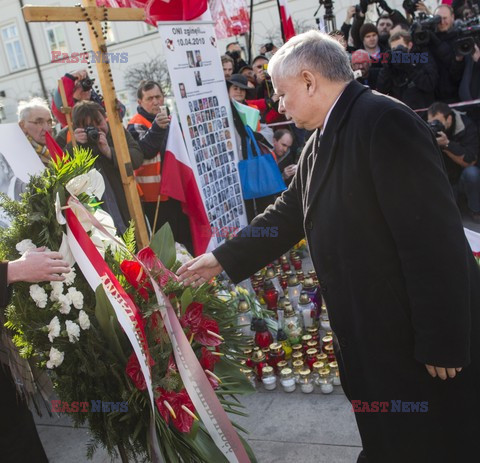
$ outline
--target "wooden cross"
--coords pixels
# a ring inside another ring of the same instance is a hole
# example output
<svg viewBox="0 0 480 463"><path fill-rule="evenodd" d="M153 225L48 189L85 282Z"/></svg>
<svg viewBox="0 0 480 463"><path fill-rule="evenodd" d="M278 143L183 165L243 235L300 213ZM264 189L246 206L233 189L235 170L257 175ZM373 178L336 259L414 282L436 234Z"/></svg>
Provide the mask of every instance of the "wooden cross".
<svg viewBox="0 0 480 463"><path fill-rule="evenodd" d="M109 125L112 137L130 214L134 220L137 234L137 243L142 248L148 245L149 240L142 208L134 176L123 126L116 107L116 96L110 64L102 59L96 59L96 64ZM82 0L82 6L68 7L24 6L23 11L24 18L28 22L89 22L88 26L93 52L102 54L108 52L101 27L101 21L145 21L145 11L141 8L111 8L97 7L94 0Z"/></svg>

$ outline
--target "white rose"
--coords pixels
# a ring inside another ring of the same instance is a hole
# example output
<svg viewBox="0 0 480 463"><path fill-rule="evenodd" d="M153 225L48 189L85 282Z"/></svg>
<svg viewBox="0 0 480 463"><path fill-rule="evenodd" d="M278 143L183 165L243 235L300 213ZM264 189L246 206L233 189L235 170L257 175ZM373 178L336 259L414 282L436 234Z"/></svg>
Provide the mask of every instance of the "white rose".
<svg viewBox="0 0 480 463"><path fill-rule="evenodd" d="M64 357L64 353L58 350L53 347L51 347L49 354L49 359L46 364L47 368L52 369L59 366L63 363Z"/></svg>
<svg viewBox="0 0 480 463"><path fill-rule="evenodd" d="M88 330L90 327L90 321L88 316L85 311L81 310L80 309L79 316L79 320L78 318L79 324L82 330Z"/></svg>
<svg viewBox="0 0 480 463"><path fill-rule="evenodd" d="M50 284L52 288L52 292L50 294L50 300L55 302L59 300L59 298L63 293L63 282L59 281L52 281Z"/></svg>
<svg viewBox="0 0 480 463"><path fill-rule="evenodd" d="M74 343L78 341L80 336L80 327L74 322L68 319L65 323L68 336L71 343Z"/></svg>
<svg viewBox="0 0 480 463"><path fill-rule="evenodd" d="M59 320L57 316L55 316L50 322L48 326L48 337L51 343L54 339L60 335L60 324Z"/></svg>
<svg viewBox="0 0 480 463"><path fill-rule="evenodd" d="M83 308L84 300L83 294L75 288L71 287L68 291L68 294L71 300L71 302L76 309L80 310Z"/></svg>
<svg viewBox="0 0 480 463"><path fill-rule="evenodd" d="M33 284L35 285L31 285L29 290L30 294L30 295L35 302L38 308L45 308L48 300L48 298L47 294L44 289L37 284Z"/></svg>
<svg viewBox="0 0 480 463"><path fill-rule="evenodd" d="M34 245L31 239L25 239L15 245L18 252L22 255L29 250L33 249L37 249L35 243Z"/></svg>
<svg viewBox="0 0 480 463"><path fill-rule="evenodd" d="M74 282L76 275L74 268L73 267L69 273L64 275L65 277L65 278L64 282L66 286L71 286Z"/></svg>

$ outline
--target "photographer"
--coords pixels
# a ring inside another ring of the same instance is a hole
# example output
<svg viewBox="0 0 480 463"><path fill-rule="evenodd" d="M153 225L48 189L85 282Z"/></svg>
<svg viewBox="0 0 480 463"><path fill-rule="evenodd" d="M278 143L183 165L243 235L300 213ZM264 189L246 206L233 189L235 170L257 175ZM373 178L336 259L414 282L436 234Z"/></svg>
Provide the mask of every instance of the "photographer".
<svg viewBox="0 0 480 463"><path fill-rule="evenodd" d="M360 28L364 25L365 17L369 4L376 3L384 12L377 18L376 25L379 38L378 43L382 49L388 49L388 41L392 27L400 23L408 23L407 19L398 11L391 9L385 0L378 1L370 0L361 0L359 5L354 6L356 12L351 29L351 34L354 46L357 49L362 48L362 40L360 36ZM348 14L346 19L349 19Z"/></svg>
<svg viewBox="0 0 480 463"><path fill-rule="evenodd" d="M465 194L470 214L475 223L480 223L480 170L478 166L478 153L479 145L478 134L475 124L466 116L452 109L446 104L442 102L436 102L428 108L428 122L435 134L438 145L442 151L449 180L456 194Z"/></svg>
<svg viewBox="0 0 480 463"><path fill-rule="evenodd" d="M90 79L86 70L80 70L70 73L72 74L66 73L61 79L64 87L67 103L70 108L73 108L76 103L80 101L93 101L103 106L103 98L93 90L94 79ZM59 88L57 88L53 96L52 107L52 111L54 115L63 128L66 127L67 123L66 116L60 109L63 105ZM122 119L126 110L125 106L119 101L117 99L117 109L121 120Z"/></svg>
<svg viewBox="0 0 480 463"><path fill-rule="evenodd" d="M112 138L105 116L105 109L97 103L89 101L83 101L75 104L72 115L75 139L78 145L92 150L93 155L97 156L94 166L103 176L105 183L105 191L103 197L98 199L103 201L102 208L111 215L119 233L124 233L131 218L129 213ZM129 132L125 130L125 134L133 170L141 167L144 157L138 145ZM72 153L72 145L70 141L66 146L66 151Z"/></svg>
<svg viewBox="0 0 480 463"><path fill-rule="evenodd" d="M430 105L434 100L434 92L438 79L438 73L434 61L426 51L417 51L413 46L412 37L406 32L402 31L393 35L390 39L391 52L389 54L388 62L384 64L379 74L377 82L377 90L381 92L392 96L398 99L414 109L424 108Z"/></svg>
<svg viewBox="0 0 480 463"><path fill-rule="evenodd" d="M377 68L372 68L369 55L365 50L358 50L353 52L351 62L353 71L360 71L361 75L355 79L363 85L367 86L373 90L377 90L377 85L378 75L380 70ZM358 72L355 74L358 75Z"/></svg>
<svg viewBox="0 0 480 463"><path fill-rule="evenodd" d="M438 83L435 92L436 99L447 103L458 102L458 84L459 86L458 71L455 74L452 69L457 66L455 56L455 42L457 38L457 31L454 30L454 14L452 9L449 5L443 4L435 9L435 14L441 18L441 22L437 25L436 32L430 32L429 50L432 54L435 60L438 69L439 77Z"/></svg>
<svg viewBox="0 0 480 463"><path fill-rule="evenodd" d="M242 48L238 42L232 42L227 45L225 54L233 59L234 63L234 68L233 73L238 73L241 68L247 64L242 57Z"/></svg>

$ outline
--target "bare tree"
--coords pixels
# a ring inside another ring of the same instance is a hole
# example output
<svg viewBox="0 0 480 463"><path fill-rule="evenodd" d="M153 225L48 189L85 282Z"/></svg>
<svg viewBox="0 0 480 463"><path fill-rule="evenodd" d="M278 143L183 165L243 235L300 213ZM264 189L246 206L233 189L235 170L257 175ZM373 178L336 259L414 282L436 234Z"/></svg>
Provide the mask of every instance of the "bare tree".
<svg viewBox="0 0 480 463"><path fill-rule="evenodd" d="M171 83L167 65L165 59L158 57L150 61L141 64L137 64L133 66L129 66L126 71L124 76L125 84L128 90L135 94L139 85L142 80L152 80L159 83L165 95L171 94Z"/></svg>

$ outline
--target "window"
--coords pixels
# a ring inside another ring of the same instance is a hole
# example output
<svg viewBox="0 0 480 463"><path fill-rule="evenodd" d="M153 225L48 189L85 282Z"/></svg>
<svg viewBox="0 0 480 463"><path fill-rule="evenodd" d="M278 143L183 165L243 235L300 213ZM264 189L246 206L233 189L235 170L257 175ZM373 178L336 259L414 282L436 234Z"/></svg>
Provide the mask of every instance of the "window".
<svg viewBox="0 0 480 463"><path fill-rule="evenodd" d="M44 25L47 39L47 44L51 52L55 51L59 51L62 53L68 53L68 49L65 34L64 28L62 24L50 24Z"/></svg>
<svg viewBox="0 0 480 463"><path fill-rule="evenodd" d="M13 72L26 68L26 62L24 53L21 44L17 27L14 23L10 25L6 26L1 29L1 35L7 57L8 62L9 66L11 72Z"/></svg>

